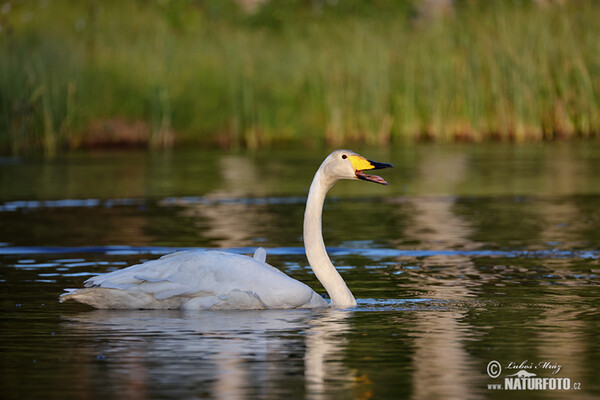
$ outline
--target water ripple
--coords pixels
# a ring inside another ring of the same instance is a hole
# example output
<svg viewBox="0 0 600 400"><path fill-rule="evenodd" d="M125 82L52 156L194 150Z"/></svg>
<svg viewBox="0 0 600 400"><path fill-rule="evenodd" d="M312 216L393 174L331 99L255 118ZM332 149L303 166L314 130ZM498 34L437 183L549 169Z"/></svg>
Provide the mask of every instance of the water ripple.
<svg viewBox="0 0 600 400"><path fill-rule="evenodd" d="M245 205L264 205L287 204L303 204L307 199L301 196L283 197L222 197L184 196L182 197L169 197L156 200L156 201L138 198L107 199L103 200L95 198L81 199L37 200L24 200L8 201L0 204L0 212L13 212L25 209L60 208L89 208L100 207L109 208L121 206L139 206L151 203L155 203L159 206L165 207L178 206L203 205L215 205L219 204L232 205L238 204ZM330 202L336 199L329 199Z"/></svg>
<svg viewBox="0 0 600 400"><path fill-rule="evenodd" d="M600 259L600 251L594 250L537 250L533 251L527 250L414 250L379 248L346 248L332 247L326 249L331 256L345 256L354 255L375 258L402 257L422 258L438 256L462 256L474 258L485 257L544 259ZM219 250L241 254L250 254L256 251L256 247L242 247L221 249L207 248L172 247L150 246L99 246L77 247L42 246L6 246L0 248L0 255L66 254L87 254L91 253L117 255L155 254L160 255L183 250ZM278 247L266 249L268 254L281 256L292 255L304 255L304 247Z"/></svg>

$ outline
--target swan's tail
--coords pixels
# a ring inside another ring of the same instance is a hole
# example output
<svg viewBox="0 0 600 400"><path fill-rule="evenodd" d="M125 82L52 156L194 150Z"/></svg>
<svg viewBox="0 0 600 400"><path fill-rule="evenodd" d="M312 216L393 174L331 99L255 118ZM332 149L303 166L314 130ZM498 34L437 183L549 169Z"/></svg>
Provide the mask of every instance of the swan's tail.
<svg viewBox="0 0 600 400"><path fill-rule="evenodd" d="M59 302L62 303L68 300L72 299L76 299L76 297L75 295L77 291L77 289L67 288L64 293L59 296Z"/></svg>
<svg viewBox="0 0 600 400"><path fill-rule="evenodd" d="M84 288L82 289L65 289L65 293L61 294L59 297L59 302L63 303L66 301L72 300L98 308L111 308L109 307L103 306L99 300L107 296L102 296L96 288Z"/></svg>
<svg viewBox="0 0 600 400"><path fill-rule="evenodd" d="M80 289L68 289L58 298L61 303L72 300L101 309L162 309L179 308L181 303L178 299L158 301L152 296L142 291L130 292L122 290L106 288L84 288Z"/></svg>

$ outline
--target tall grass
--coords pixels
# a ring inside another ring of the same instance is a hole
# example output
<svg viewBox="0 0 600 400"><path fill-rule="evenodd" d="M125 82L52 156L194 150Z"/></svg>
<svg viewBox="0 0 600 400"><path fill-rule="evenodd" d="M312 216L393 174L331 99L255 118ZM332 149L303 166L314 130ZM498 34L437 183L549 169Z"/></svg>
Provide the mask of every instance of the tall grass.
<svg viewBox="0 0 600 400"><path fill-rule="evenodd" d="M158 148L179 144L261 147L284 143L340 145L351 141L375 144L426 139L443 141L500 139L517 141L593 137L600 133L600 3L583 0L543 7L522 1L457 2L453 14L433 19L421 18L409 2L389 12L360 2L272 2L254 15L244 15L230 2L159 1L137 2L56 0L51 2L16 3L2 10L0 37L0 149L14 153L41 150L52 153L60 149L101 143L125 144L130 141ZM338 11L349 4L361 4L360 12Z"/></svg>

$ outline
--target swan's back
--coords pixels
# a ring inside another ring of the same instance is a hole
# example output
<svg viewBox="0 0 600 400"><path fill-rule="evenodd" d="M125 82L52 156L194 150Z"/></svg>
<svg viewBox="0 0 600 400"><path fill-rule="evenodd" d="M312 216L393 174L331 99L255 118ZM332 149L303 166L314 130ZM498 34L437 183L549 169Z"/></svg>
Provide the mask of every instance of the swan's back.
<svg viewBox="0 0 600 400"><path fill-rule="evenodd" d="M262 251L253 258L242 255L217 251L183 251L164 256L158 259L88 279L85 283L85 288L61 295L61 301L72 299L99 308L201 309L246 309L322 307L328 304L306 285L290 277L263 261L266 254Z"/></svg>

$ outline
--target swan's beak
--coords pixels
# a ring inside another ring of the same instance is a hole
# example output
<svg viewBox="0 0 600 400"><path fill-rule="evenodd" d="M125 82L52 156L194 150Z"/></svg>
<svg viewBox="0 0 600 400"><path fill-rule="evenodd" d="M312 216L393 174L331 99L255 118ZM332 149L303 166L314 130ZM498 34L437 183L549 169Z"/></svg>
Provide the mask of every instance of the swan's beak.
<svg viewBox="0 0 600 400"><path fill-rule="evenodd" d="M372 170L390 168L394 167L390 164L386 163L381 163L373 161L368 160L360 156L356 155L351 155L349 158L355 171L355 178L384 185L388 185L387 181L380 177L375 175L368 175L363 172L366 170Z"/></svg>

